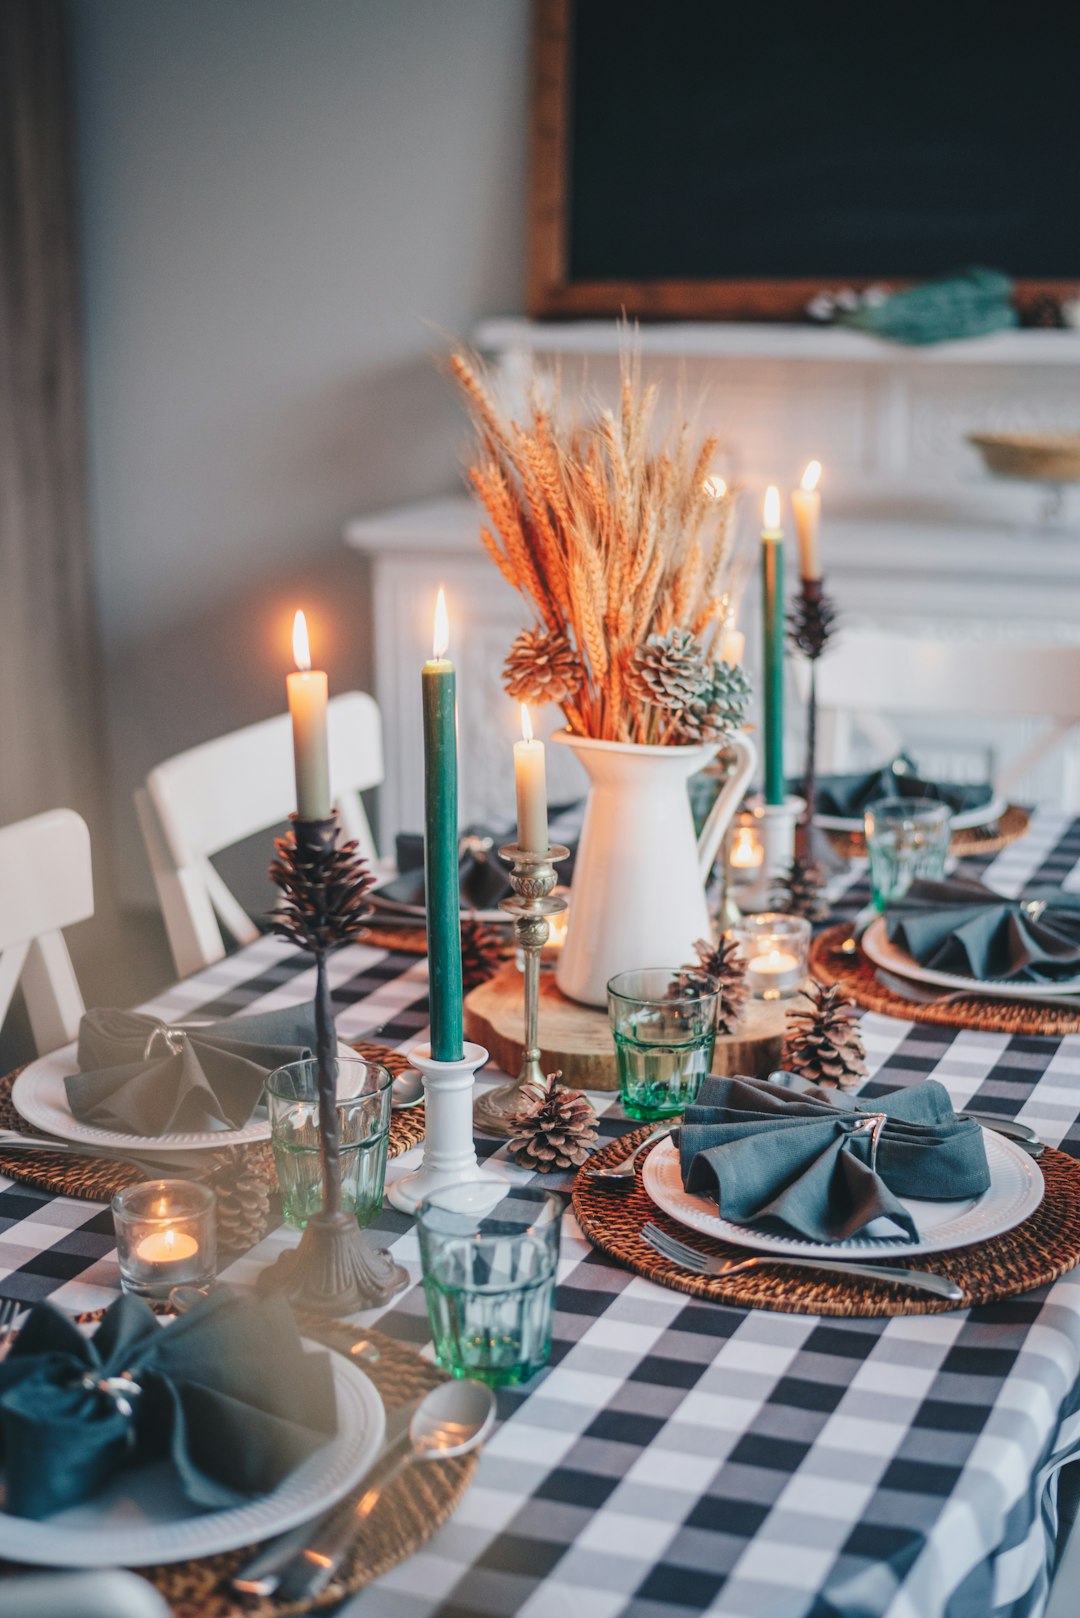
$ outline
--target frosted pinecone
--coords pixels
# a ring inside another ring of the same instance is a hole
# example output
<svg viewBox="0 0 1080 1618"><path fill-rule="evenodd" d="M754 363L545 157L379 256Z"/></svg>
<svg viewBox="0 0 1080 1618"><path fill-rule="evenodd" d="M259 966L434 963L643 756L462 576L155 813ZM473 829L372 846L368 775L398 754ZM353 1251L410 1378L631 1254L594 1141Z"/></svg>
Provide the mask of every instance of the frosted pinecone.
<svg viewBox="0 0 1080 1618"><path fill-rule="evenodd" d="M639 699L671 712L685 711L697 702L707 703L711 687L710 672L700 644L690 631L676 626L665 635L653 634L633 654L627 676L627 684Z"/></svg>
<svg viewBox="0 0 1080 1618"><path fill-rule="evenodd" d="M705 694L685 708L680 724L680 739L689 742L710 742L722 740L737 731L743 724L751 690L749 678L741 666L715 662L712 667L710 680Z"/></svg>
<svg viewBox="0 0 1080 1618"><path fill-rule="evenodd" d="M583 685L584 675L580 660L563 633L536 628L523 630L513 641L505 662L503 672L504 686L509 695L517 701L538 705L546 703L562 704L575 696Z"/></svg>

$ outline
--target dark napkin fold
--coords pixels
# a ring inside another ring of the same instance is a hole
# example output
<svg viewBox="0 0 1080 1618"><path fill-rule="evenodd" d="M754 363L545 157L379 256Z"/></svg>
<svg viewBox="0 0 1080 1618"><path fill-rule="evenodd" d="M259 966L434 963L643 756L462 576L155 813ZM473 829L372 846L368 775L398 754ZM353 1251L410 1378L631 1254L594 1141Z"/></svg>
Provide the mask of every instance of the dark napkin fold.
<svg viewBox="0 0 1080 1618"><path fill-rule="evenodd" d="M93 1338L84 1337L72 1321L48 1304L36 1305L0 1368L0 1451L5 1469L5 1510L38 1520L94 1495L124 1468L171 1457L185 1495L199 1507L221 1509L270 1490L337 1432L337 1412L329 1354L306 1352L287 1304L282 1299L250 1300L222 1288L170 1325L158 1321L146 1301L125 1295L109 1308Z"/></svg>
<svg viewBox="0 0 1080 1618"><path fill-rule="evenodd" d="M926 799L945 804L955 814L981 808L992 801L994 789L988 784L963 784L934 782L921 777L913 760L906 755L900 755L888 763L870 772L827 775L819 778L816 785L816 808L819 813L845 818L860 818L870 804L883 798Z"/></svg>
<svg viewBox="0 0 1080 1618"><path fill-rule="evenodd" d="M315 1038L314 1005L310 1003L202 1025L182 1023L168 1026L148 1015L100 1007L87 1012L80 1022L77 1055L80 1072L65 1079L66 1096L73 1115L82 1122L147 1136L220 1127L239 1128L246 1124L259 1103L268 1072L311 1055Z"/></svg>
<svg viewBox="0 0 1080 1618"><path fill-rule="evenodd" d="M907 951L919 963L933 969L975 979L1026 982L1051 982L1080 976L1080 894L1066 893L1050 885L1028 888L1020 898L1010 899L972 879L957 878L943 881L916 880L902 900L889 902L886 926L889 939Z"/></svg>
<svg viewBox="0 0 1080 1618"><path fill-rule="evenodd" d="M887 1218L912 1241L918 1240L917 1227L899 1197L946 1200L980 1195L991 1183L979 1124L957 1117L944 1087L932 1080L859 1103L837 1091L810 1085L792 1075L778 1075L784 1082L708 1076L694 1105L687 1109L679 1133L680 1163L685 1190L717 1195L721 1216L733 1223L787 1229L815 1241L844 1241L878 1218Z"/></svg>

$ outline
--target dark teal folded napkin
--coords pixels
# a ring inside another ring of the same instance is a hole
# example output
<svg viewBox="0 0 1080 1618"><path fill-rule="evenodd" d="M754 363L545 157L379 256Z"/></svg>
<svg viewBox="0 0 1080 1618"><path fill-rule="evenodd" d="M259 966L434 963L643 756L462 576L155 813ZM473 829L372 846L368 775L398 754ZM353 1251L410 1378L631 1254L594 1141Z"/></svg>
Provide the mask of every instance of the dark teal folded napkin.
<svg viewBox="0 0 1080 1618"><path fill-rule="evenodd" d="M239 1128L248 1122L259 1103L268 1072L311 1055L315 1037L314 1005L310 1003L202 1025L190 1024L164 1025L159 1019L138 1013L99 1007L86 1013L80 1023L77 1054L80 1072L65 1079L67 1098L73 1115L82 1122L146 1136L223 1127Z"/></svg>
<svg viewBox="0 0 1080 1618"><path fill-rule="evenodd" d="M981 808L992 801L993 789L989 784L960 784L934 782L921 777L913 760L906 755L900 755L887 764L868 772L829 775L819 778L816 788L816 805L818 812L842 818L861 818L868 805L883 798L926 799L944 804L955 814Z"/></svg>
<svg viewBox="0 0 1080 1618"><path fill-rule="evenodd" d="M112 1305L92 1339L83 1336L72 1321L47 1304L36 1306L0 1367L0 1451L5 1473L5 1510L37 1520L94 1495L121 1470L170 1456L186 1496L202 1508L223 1508L270 1490L337 1432L337 1417L330 1355L305 1351L288 1305L281 1299L253 1301L222 1288L172 1324L163 1324L144 1301L125 1295Z"/></svg>
<svg viewBox="0 0 1080 1618"><path fill-rule="evenodd" d="M1034 887L1012 900L971 879L961 878L938 882L916 881L902 900L889 902L886 926L889 939L908 952L917 962L932 969L974 979L1025 982L1052 982L1080 976L1080 894L1066 893L1052 886Z"/></svg>
<svg viewBox="0 0 1080 1618"><path fill-rule="evenodd" d="M773 1081L711 1076L705 1080L696 1103L687 1109L679 1134L680 1163L685 1190L717 1196L722 1217L736 1224L788 1230L815 1241L845 1241L878 1217L890 1220L911 1242L919 1239L916 1225L899 1197L948 1200L980 1195L991 1183L980 1126L957 1117L945 1089L933 1080L860 1103L838 1091L812 1086L792 1075L777 1075Z"/></svg>

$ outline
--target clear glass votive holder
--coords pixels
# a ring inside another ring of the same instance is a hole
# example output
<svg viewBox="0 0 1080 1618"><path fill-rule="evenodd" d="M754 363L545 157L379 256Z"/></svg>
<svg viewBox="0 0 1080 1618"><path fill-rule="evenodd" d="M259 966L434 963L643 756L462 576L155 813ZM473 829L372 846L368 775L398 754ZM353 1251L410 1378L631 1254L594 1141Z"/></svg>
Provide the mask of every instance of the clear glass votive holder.
<svg viewBox="0 0 1080 1618"><path fill-rule="evenodd" d="M208 1287L216 1277L216 1201L214 1191L203 1183L174 1179L143 1182L124 1188L111 1201L123 1290L157 1301L166 1301L177 1286Z"/></svg>
<svg viewBox="0 0 1080 1618"><path fill-rule="evenodd" d="M371 1224L382 1209L392 1098L392 1075L384 1066L358 1058L335 1058L343 1210L354 1213L361 1227ZM286 1221L296 1229L304 1229L310 1216L322 1208L324 1188L318 1124L318 1068L315 1059L305 1059L273 1071L265 1083L274 1157Z"/></svg>
<svg viewBox="0 0 1080 1618"><path fill-rule="evenodd" d="M883 913L890 902L905 897L915 879L942 880L951 839L951 815L947 806L932 799L884 798L868 805L864 815L864 831L869 860L872 897L875 908Z"/></svg>
<svg viewBox="0 0 1080 1618"><path fill-rule="evenodd" d="M655 968L617 974L607 985L609 1018L615 1045L622 1106L628 1117L649 1122L681 1114L694 1100L712 1062L720 997L719 987L710 992L696 984L688 985L682 968Z"/></svg>
<svg viewBox="0 0 1080 1618"><path fill-rule="evenodd" d="M456 1378L474 1378L494 1387L525 1382L547 1363L550 1351L563 1202L553 1193L532 1187L476 1181L435 1193L419 1204L417 1222L425 1296L438 1364Z"/></svg>
<svg viewBox="0 0 1080 1618"><path fill-rule="evenodd" d="M787 998L798 992L807 976L811 928L809 921L799 916L768 911L745 917L734 933L747 964L746 981L751 994L758 999L769 1001Z"/></svg>

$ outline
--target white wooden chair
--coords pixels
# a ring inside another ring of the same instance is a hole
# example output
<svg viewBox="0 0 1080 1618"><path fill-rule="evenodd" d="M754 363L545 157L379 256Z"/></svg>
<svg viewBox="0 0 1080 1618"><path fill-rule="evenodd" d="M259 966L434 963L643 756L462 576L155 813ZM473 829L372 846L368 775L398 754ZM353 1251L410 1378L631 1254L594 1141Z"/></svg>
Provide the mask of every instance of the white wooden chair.
<svg viewBox="0 0 1080 1618"><path fill-rule="evenodd" d="M61 929L94 915L90 836L84 820L71 809L56 809L0 829L0 1024L6 1016L16 987L21 984L35 1045L39 1053L50 1052L74 1039L85 1007Z"/></svg>
<svg viewBox="0 0 1080 1618"><path fill-rule="evenodd" d="M820 773L851 767L851 740L855 727L874 742L881 757L896 750L899 734L888 716L949 715L1005 721L1049 719L1050 725L1003 768L992 785L1006 801L1022 779L1052 752L1073 740L1080 721L1080 644L973 640L925 640L889 631L852 629L841 632L817 665ZM1064 765L1064 797L1067 804L1077 803L1080 784L1075 748L1068 748Z"/></svg>
<svg viewBox="0 0 1080 1618"><path fill-rule="evenodd" d="M177 971L183 977L225 956L222 926L238 944L257 939L259 930L211 863L212 856L286 819L295 807L291 721L285 714L244 728L181 753L155 767L134 798ZM344 832L358 841L361 853L374 861L376 850L359 794L383 781L382 727L378 706L368 694L350 691L332 698L328 706L330 776Z"/></svg>

